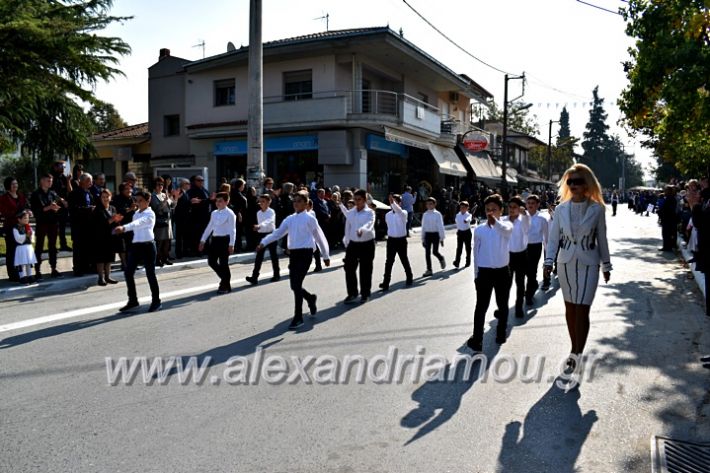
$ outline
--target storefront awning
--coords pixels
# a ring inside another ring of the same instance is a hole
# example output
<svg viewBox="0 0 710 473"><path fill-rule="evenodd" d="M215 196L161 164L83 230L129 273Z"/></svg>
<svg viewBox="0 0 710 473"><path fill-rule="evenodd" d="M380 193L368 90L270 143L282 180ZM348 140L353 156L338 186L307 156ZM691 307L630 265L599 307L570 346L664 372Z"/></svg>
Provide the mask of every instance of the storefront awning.
<svg viewBox="0 0 710 473"><path fill-rule="evenodd" d="M464 177L468 174L465 168L461 163L458 157L453 149L431 143L429 143L428 148L431 153L437 162L441 173L449 175Z"/></svg>
<svg viewBox="0 0 710 473"><path fill-rule="evenodd" d="M475 175L476 179L483 181L500 181L500 174L497 172L496 167L492 160L486 153L474 154L464 151L465 156Z"/></svg>
<svg viewBox="0 0 710 473"><path fill-rule="evenodd" d="M389 127L385 127L385 139L395 143L427 150L429 149L429 144L427 140L418 136L398 130Z"/></svg>

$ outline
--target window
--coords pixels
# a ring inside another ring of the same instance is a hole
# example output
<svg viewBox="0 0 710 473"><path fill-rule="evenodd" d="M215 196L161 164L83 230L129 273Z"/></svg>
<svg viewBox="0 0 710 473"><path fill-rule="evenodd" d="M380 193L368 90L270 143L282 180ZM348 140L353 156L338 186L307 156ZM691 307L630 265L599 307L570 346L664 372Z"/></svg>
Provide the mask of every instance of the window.
<svg viewBox="0 0 710 473"><path fill-rule="evenodd" d="M235 105L235 79L226 79L224 80L220 80L214 81L214 106Z"/></svg>
<svg viewBox="0 0 710 473"><path fill-rule="evenodd" d="M301 71L284 72L284 100L290 101L308 99L312 99L312 70L305 70Z"/></svg>
<svg viewBox="0 0 710 473"><path fill-rule="evenodd" d="M164 118L164 136L180 136L180 115L166 115Z"/></svg>

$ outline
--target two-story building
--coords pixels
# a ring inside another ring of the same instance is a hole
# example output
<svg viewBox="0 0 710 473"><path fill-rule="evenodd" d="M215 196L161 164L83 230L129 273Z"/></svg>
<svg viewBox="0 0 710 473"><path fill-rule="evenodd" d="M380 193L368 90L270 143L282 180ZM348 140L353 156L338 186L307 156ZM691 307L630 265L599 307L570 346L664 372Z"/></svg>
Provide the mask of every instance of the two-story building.
<svg viewBox="0 0 710 473"><path fill-rule="evenodd" d="M321 33L263 43L264 135L264 172L278 181L309 182L320 179L326 185L367 187L376 197L383 198L388 191L399 191L407 183L417 187L424 180L434 187L455 184L468 173L454 150L458 136L469 128L472 101L486 104L493 96L467 76L456 73L386 26ZM149 126L152 150L151 165L156 168L172 167L183 168L182 172L207 168L210 188L222 180L246 175L248 104L248 47L235 48L231 45L225 53L195 61L172 57L167 49L161 50L158 62L149 68Z"/></svg>

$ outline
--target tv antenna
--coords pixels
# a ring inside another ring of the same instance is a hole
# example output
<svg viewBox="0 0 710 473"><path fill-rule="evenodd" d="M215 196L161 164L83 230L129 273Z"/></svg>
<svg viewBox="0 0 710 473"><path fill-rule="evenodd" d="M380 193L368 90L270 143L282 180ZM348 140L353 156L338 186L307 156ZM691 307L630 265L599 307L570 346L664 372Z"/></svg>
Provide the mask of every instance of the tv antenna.
<svg viewBox="0 0 710 473"><path fill-rule="evenodd" d="M326 14L320 17L316 18L312 19L314 20L325 20L326 24L326 31L329 31L329 13L324 13Z"/></svg>
<svg viewBox="0 0 710 473"><path fill-rule="evenodd" d="M202 48L203 60L205 57L205 48L206 44L204 40L199 40L198 44L191 46L194 48L198 47Z"/></svg>

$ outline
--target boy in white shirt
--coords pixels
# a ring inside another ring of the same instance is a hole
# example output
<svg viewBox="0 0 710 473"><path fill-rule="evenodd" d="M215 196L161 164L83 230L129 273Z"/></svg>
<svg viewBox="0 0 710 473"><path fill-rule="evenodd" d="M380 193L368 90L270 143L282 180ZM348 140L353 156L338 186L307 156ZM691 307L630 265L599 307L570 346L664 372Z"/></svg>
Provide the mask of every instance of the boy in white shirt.
<svg viewBox="0 0 710 473"><path fill-rule="evenodd" d="M459 205L460 207L460 212L456 215L455 220L457 231L457 241L456 256L453 263L454 267L458 269L461 259L462 251L465 246L466 253L466 262L465 267L469 267L471 264L472 234L471 228L472 216L469 212L469 203L466 201L461 201Z"/></svg>
<svg viewBox="0 0 710 473"><path fill-rule="evenodd" d="M385 218L387 225L387 241L385 270L382 282L379 287L384 291L388 291L391 278L391 273L395 257L398 255L405 271L406 277L406 285L410 287L413 283L413 276L407 253L408 244L407 239L407 232L408 212L400 207L402 200L401 196L394 194L390 194L389 199L391 211L386 214Z"/></svg>
<svg viewBox="0 0 710 473"><path fill-rule="evenodd" d="M257 224L253 225L253 230L258 234L258 243L275 230L275 223L276 215L274 210L270 206L272 200L270 194L264 194L259 197L259 203L260 209L257 213ZM245 278L251 285L257 285L259 273L262 265L266 249L269 250L273 271L273 276L270 281L275 282L280 280L280 272L277 249L278 242L274 242L267 246L265 250L256 252L255 262L252 275Z"/></svg>
<svg viewBox="0 0 710 473"><path fill-rule="evenodd" d="M427 269L423 276L426 277L433 275L432 269L431 256L432 252L439 261L442 271L445 267L445 259L439 252L439 246L444 246L445 232L442 214L436 210L437 200L430 196L426 201L427 211L423 213L421 231L422 239L422 243L426 251L426 259Z"/></svg>
<svg viewBox="0 0 710 473"><path fill-rule="evenodd" d="M496 343L501 344L505 343L507 336L508 302L510 290L509 253L509 242L513 229L513 223L501 220L503 204L501 197L495 194L486 198L484 202L487 219L486 224L477 226L474 231L474 267L476 294L476 304L474 316L474 328L472 337L467 341L467 346L476 352L482 351L482 344L486 313L489 307L492 294L494 290L498 309L496 316L498 320Z"/></svg>
<svg viewBox="0 0 710 473"><path fill-rule="evenodd" d="M534 301L534 295L537 290L539 285L537 277L539 264L543 250L546 246L549 233L549 222L548 218L539 212L540 200L538 196L533 194L529 196L526 201L528 211L531 219L530 230L528 236L528 267L527 276L526 299L528 305L532 305ZM549 280L544 280L543 285L549 286Z"/></svg>
<svg viewBox="0 0 710 473"><path fill-rule="evenodd" d="M328 243L316 219L305 211L309 199L307 192L298 192L294 198L293 203L295 213L288 216L274 232L266 236L257 247L257 251L263 251L264 247L288 235L289 263L289 273L290 286L294 294L295 305L294 318L289 326L289 330L295 330L303 325L302 305L304 298L308 305L311 315L315 315L317 311L317 296L306 291L303 287L303 283L308 271L313 255L313 246L319 246L325 265L330 266Z"/></svg>
<svg viewBox="0 0 710 473"><path fill-rule="evenodd" d="M220 278L220 284L217 293L224 294L231 292L231 272L229 268L229 255L233 254L236 237L236 215L228 206L230 198L228 193L224 192L216 193L215 204L218 208L211 213L210 220L201 237L198 249L201 253L204 249L206 240L212 235L208 251L208 264Z"/></svg>
<svg viewBox="0 0 710 473"><path fill-rule="evenodd" d="M524 202L520 196L514 196L509 200L508 207L509 215L501 219L513 223L513 232L509 241L510 261L509 265L510 269L510 280L511 288L514 279L516 286L516 291L515 314L516 318L523 318L525 315L523 307L526 287L525 284L525 278L528 271L528 235L530 227L530 217L527 213Z"/></svg>
<svg viewBox="0 0 710 473"><path fill-rule="evenodd" d="M374 226L376 218L375 212L367 205L368 196L365 190L359 189L354 192L355 207L349 211L346 217L346 225L345 230L348 243L344 260L344 267L346 278L347 296L344 301L345 304L355 304L359 292L361 304L367 302L371 294L372 273L375 254L375 231ZM358 272L359 274L359 288L358 285Z"/></svg>

